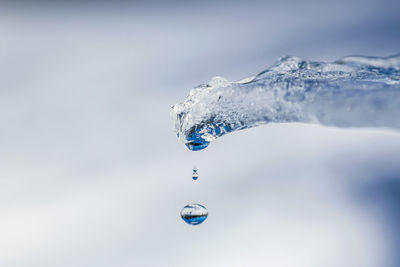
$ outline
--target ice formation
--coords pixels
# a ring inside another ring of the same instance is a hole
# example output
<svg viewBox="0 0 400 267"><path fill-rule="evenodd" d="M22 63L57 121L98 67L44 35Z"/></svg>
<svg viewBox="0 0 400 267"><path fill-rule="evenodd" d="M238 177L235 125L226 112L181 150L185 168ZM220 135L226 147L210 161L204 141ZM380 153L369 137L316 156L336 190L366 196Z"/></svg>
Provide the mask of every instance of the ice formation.
<svg viewBox="0 0 400 267"><path fill-rule="evenodd" d="M317 123L325 125L340 127L377 127L400 128L400 54L395 56L383 58L354 56L346 57L331 63L307 61L293 56L286 56L281 58L271 67L256 75L237 82L230 82L220 77L215 77L207 84L200 85L191 90L184 102L171 106L171 113L178 136L190 150L199 150L205 148L213 140L227 133L256 126L267 123L292 122Z"/></svg>

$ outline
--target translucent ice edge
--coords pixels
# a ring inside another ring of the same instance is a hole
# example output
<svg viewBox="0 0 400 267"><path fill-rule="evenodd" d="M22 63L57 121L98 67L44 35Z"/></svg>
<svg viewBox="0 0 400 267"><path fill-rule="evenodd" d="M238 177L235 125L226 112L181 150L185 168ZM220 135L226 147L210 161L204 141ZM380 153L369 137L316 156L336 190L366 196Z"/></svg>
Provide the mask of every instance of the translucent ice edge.
<svg viewBox="0 0 400 267"><path fill-rule="evenodd" d="M211 141L227 133L268 123L291 122L318 123L325 125L340 127L379 127L400 128L400 54L386 58L356 56L346 57L331 63L307 61L293 56L282 57L271 67L256 75L237 82L230 82L221 77L215 77L207 84L200 85L191 90L184 102L176 104L171 107L171 113L178 136L190 150L200 150L208 146Z"/></svg>

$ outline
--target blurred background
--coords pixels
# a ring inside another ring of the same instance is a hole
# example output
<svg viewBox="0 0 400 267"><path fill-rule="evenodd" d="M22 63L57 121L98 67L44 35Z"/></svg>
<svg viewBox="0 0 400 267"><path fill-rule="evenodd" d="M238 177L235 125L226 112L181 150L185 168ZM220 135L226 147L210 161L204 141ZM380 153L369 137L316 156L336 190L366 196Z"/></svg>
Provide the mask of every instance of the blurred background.
<svg viewBox="0 0 400 267"><path fill-rule="evenodd" d="M233 81L258 73L271 65L281 55L295 55L309 60L330 61L349 55L388 56L400 52L400 2L380 0L285 1L145 1L0 1L0 267L196 266L355 267L396 267L400 265L400 231L400 132L387 129L339 129L303 124L272 124L227 135L215 141L204 151L190 152L177 140L169 113L170 106L183 100L191 88L218 75ZM188 203L201 203L209 209L209 218L199 226L185 225L178 212ZM199 180L193 181L190 175L195 165L199 170Z"/></svg>

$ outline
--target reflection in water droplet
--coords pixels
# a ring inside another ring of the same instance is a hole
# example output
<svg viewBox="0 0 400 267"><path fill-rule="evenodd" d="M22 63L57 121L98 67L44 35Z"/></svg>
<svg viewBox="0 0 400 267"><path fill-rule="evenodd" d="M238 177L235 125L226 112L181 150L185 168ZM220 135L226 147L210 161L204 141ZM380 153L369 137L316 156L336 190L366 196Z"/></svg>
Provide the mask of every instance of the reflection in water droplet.
<svg viewBox="0 0 400 267"><path fill-rule="evenodd" d="M184 207L181 211L181 216L183 220L187 223L191 225L196 225L200 224L207 219L208 214L208 210L203 206L199 204L189 204Z"/></svg>
<svg viewBox="0 0 400 267"><path fill-rule="evenodd" d="M193 169L192 178L193 180L197 180L198 178L198 170L195 166Z"/></svg>

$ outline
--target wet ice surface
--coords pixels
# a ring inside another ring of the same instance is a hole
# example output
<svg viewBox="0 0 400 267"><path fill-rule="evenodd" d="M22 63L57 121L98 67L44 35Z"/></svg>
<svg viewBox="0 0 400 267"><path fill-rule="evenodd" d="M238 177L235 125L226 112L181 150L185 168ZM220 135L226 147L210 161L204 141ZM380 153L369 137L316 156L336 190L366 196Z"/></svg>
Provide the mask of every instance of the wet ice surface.
<svg viewBox="0 0 400 267"><path fill-rule="evenodd" d="M171 112L178 135L190 150L197 150L204 149L213 140L227 133L260 125L273 122L298 122L313 123L341 127L379 127L400 128L400 55L385 58L354 56L346 57L331 63L307 61L297 57L291 56L282 57L271 67L255 76L250 77L237 82L230 82L221 77L215 77L207 84L200 85L191 90L184 102L172 106Z"/></svg>

